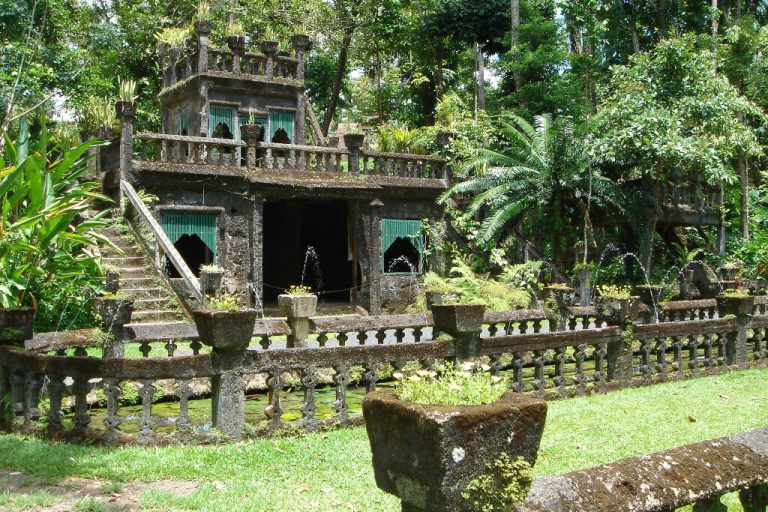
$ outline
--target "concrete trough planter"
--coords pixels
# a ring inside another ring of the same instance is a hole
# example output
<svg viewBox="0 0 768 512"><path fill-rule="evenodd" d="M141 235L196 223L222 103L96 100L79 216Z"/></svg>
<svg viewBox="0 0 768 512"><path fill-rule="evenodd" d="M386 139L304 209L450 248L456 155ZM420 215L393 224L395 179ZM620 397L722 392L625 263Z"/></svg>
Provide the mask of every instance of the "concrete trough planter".
<svg viewBox="0 0 768 512"><path fill-rule="evenodd" d="M442 332L446 332L454 336L467 333L479 333L481 330L486 306L479 304L456 304L446 305L442 304L440 305L433 305L431 309L434 321L434 327Z"/></svg>
<svg viewBox="0 0 768 512"><path fill-rule="evenodd" d="M94 299L94 308L101 317L103 325L108 328L115 326L120 326L130 323L134 306L134 300L129 298L98 297Z"/></svg>
<svg viewBox="0 0 768 512"><path fill-rule="evenodd" d="M305 318L315 316L318 297L315 295L294 295L282 294L278 296L278 304L283 314L289 318Z"/></svg>
<svg viewBox="0 0 768 512"><path fill-rule="evenodd" d="M755 296L737 296L721 295L715 297L716 303L717 301L718 312L721 317L728 315L741 316L752 315L754 306Z"/></svg>
<svg viewBox="0 0 768 512"><path fill-rule="evenodd" d="M640 298L635 296L628 297L595 297L594 302L597 312L597 316L600 321L605 321L607 325L613 325L622 326L637 319L639 312Z"/></svg>
<svg viewBox="0 0 768 512"><path fill-rule="evenodd" d="M575 294L575 289L564 286L546 286L544 289L555 302L560 309L568 308L572 305Z"/></svg>
<svg viewBox="0 0 768 512"><path fill-rule="evenodd" d="M547 406L544 401L509 392L493 404L474 406L453 406L425 405L399 400L392 391L376 391L368 394L363 402L363 412L372 452L376 483L382 490L401 498L403 511L420 512L424 511L437 512L459 511L469 509L462 495L471 481L488 472L488 463L496 461L505 453L512 462L521 457L533 466L545 424Z"/></svg>
<svg viewBox="0 0 768 512"><path fill-rule="evenodd" d="M245 349L249 344L252 337L257 316L257 311L253 309L219 310L197 309L192 312L200 340L204 344L214 348L228 350Z"/></svg>
<svg viewBox="0 0 768 512"><path fill-rule="evenodd" d="M36 311L32 308L10 308L8 309L0 308L0 344L23 345L24 341L31 339L33 335L33 329Z"/></svg>

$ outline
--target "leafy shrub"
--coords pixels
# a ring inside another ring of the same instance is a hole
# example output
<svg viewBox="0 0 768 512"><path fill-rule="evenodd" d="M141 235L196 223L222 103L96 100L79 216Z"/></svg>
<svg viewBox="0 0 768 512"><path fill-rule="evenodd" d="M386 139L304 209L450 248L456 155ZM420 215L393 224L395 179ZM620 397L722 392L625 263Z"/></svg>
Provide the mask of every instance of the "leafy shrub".
<svg viewBox="0 0 768 512"><path fill-rule="evenodd" d="M477 367L472 363L455 364L447 363L433 371L420 370L409 375L398 373L392 374L398 380L394 391L400 399L422 404L447 405L476 405L489 404L498 400L506 391L508 387L505 378L494 376L487 371L487 367Z"/></svg>
<svg viewBox="0 0 768 512"><path fill-rule="evenodd" d="M234 310L239 309L240 305L240 301L238 297L234 295L223 295L217 298L213 297L208 299L208 303L207 305L208 309L219 311Z"/></svg>

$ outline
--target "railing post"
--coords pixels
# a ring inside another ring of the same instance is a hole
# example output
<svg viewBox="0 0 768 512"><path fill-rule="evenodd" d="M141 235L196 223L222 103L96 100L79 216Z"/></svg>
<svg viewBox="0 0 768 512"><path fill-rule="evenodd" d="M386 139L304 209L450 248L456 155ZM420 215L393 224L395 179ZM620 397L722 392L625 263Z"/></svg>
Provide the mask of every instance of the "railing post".
<svg viewBox="0 0 768 512"><path fill-rule="evenodd" d="M228 438L235 439L242 437L245 423L245 384L238 370L244 363L246 347L221 348L215 347L211 353L211 362L214 374L211 379L212 393L212 416L213 426L218 429Z"/></svg>
<svg viewBox="0 0 768 512"><path fill-rule="evenodd" d="M4 431L10 431L12 426L12 418L13 418L10 405L11 387L10 375L11 375L9 367L4 365L0 365L0 428Z"/></svg>
<svg viewBox="0 0 768 512"><path fill-rule="evenodd" d="M360 175L360 157L365 138L365 135L361 134L350 133L344 135L344 142L348 152L348 173L352 175Z"/></svg>
<svg viewBox="0 0 768 512"><path fill-rule="evenodd" d="M370 244L368 248L369 254L369 309L370 313L375 315L380 314L381 308L381 290L382 260L382 242L381 209L384 205L379 199L375 199L369 203L369 222Z"/></svg>
<svg viewBox="0 0 768 512"><path fill-rule="evenodd" d="M743 508L744 512L764 512L768 506L768 484L759 484L747 489L743 490L739 492L739 499Z"/></svg>
<svg viewBox="0 0 768 512"><path fill-rule="evenodd" d="M242 55L244 51L245 45L245 40L244 36L229 36L227 42L228 40L228 45L233 54L232 67L232 73L241 73L241 61Z"/></svg>
<svg viewBox="0 0 768 512"><path fill-rule="evenodd" d="M254 125L248 124L240 127L242 136L246 143L246 164L247 168L255 168L257 163L256 155L258 143L261 137L263 129L261 125L255 124Z"/></svg>
<svg viewBox="0 0 768 512"><path fill-rule="evenodd" d="M120 169L120 179L132 185L136 184L133 166L133 122L136 116L136 102L118 101L116 104L116 112L121 122L121 129L119 155ZM122 209L122 189L118 186L118 207Z"/></svg>
<svg viewBox="0 0 768 512"><path fill-rule="evenodd" d="M292 44L295 51L295 57L297 60L296 76L295 77L296 80L304 80L305 74L305 55L310 45L309 36L297 34L292 37Z"/></svg>
<svg viewBox="0 0 768 512"><path fill-rule="evenodd" d="M262 51L266 57L265 74L265 78L269 80L273 79L274 73L274 59L278 49L278 42L274 41L263 41L260 47Z"/></svg>
<svg viewBox="0 0 768 512"><path fill-rule="evenodd" d="M729 316L735 316L737 329L735 332L731 331L726 334L726 364L730 366L736 364L740 368L745 368L747 364L747 327L751 322L754 304L754 296L718 296L716 298L718 309L718 315L722 318Z"/></svg>
<svg viewBox="0 0 768 512"><path fill-rule="evenodd" d="M204 73L208 71L209 55L208 51L209 47L209 36L211 32L211 20L199 20L195 22L195 28L198 38L198 65L197 67L198 73Z"/></svg>
<svg viewBox="0 0 768 512"><path fill-rule="evenodd" d="M278 302L281 308L282 312L287 318L287 322L291 330L291 334L288 335L288 348L306 348L309 334L309 318L316 315L317 296L313 295L294 296L285 294L278 296Z"/></svg>
<svg viewBox="0 0 768 512"><path fill-rule="evenodd" d="M607 348L607 378L609 382L613 381L625 385L632 379L633 347L635 340L633 322L638 318L639 302L639 297L599 297L595 302L598 326L604 322L608 325L617 325L621 330L620 340L609 342Z"/></svg>

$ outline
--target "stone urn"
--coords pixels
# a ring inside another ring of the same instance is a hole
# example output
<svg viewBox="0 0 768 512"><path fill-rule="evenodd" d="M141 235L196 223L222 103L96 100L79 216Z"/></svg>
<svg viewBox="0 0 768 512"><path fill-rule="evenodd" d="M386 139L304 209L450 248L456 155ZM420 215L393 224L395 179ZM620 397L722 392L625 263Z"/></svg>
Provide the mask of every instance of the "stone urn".
<svg viewBox="0 0 768 512"><path fill-rule="evenodd" d="M240 35L233 35L227 37L227 42L228 46L232 52L237 53L241 52L245 47L245 37Z"/></svg>
<svg viewBox="0 0 768 512"><path fill-rule="evenodd" d="M256 141L260 139L263 132L263 127L258 124L246 124L240 126L241 135L244 140L254 140Z"/></svg>
<svg viewBox="0 0 768 512"><path fill-rule="evenodd" d="M622 326L629 322L633 321L638 317L639 311L640 301L639 297L634 296L624 297L603 296L594 298L594 303L596 308L599 321L604 321L608 325L615 325Z"/></svg>
<svg viewBox="0 0 768 512"><path fill-rule="evenodd" d="M24 341L31 339L33 336L33 329L36 311L32 308L0 308L0 344L23 345Z"/></svg>
<svg viewBox="0 0 768 512"><path fill-rule="evenodd" d="M296 34L292 36L291 41L293 47L298 48L304 50L308 49L310 45L310 40L309 36L302 34Z"/></svg>
<svg viewBox="0 0 768 512"><path fill-rule="evenodd" d="M194 321L197 329L200 342L216 349L229 350L245 349L250 343L257 317L257 311L252 309L217 310L205 309L197 309L192 311Z"/></svg>
<svg viewBox="0 0 768 512"><path fill-rule="evenodd" d="M543 288L556 303L559 309L566 309L572 305L575 294L575 289L567 286L547 286Z"/></svg>
<svg viewBox="0 0 768 512"><path fill-rule="evenodd" d="M137 111L137 103L134 101L130 101L118 100L115 105L117 114L119 118L126 117L130 117L135 118Z"/></svg>
<svg viewBox="0 0 768 512"><path fill-rule="evenodd" d="M261 52L267 55L273 55L277 52L279 45L279 41L262 41L260 45Z"/></svg>
<svg viewBox="0 0 768 512"><path fill-rule="evenodd" d="M224 269L217 267L210 268L201 268L200 275L200 286L201 292L204 297L212 296L216 297L221 289L224 275Z"/></svg>
<svg viewBox="0 0 768 512"><path fill-rule="evenodd" d="M363 146L365 139L365 135L361 133L348 133L343 135L344 143L346 148L360 148Z"/></svg>
<svg viewBox="0 0 768 512"><path fill-rule="evenodd" d="M720 295L715 297L717 304L719 317L723 317L728 315L741 316L753 315L755 296L741 295Z"/></svg>
<svg viewBox="0 0 768 512"><path fill-rule="evenodd" d="M207 35L211 33L212 25L211 20L199 19L194 23L195 32L198 34Z"/></svg>
<svg viewBox="0 0 768 512"><path fill-rule="evenodd" d="M438 305L434 305L431 309L433 315L434 327L440 331L456 336L457 335L467 333L479 333L482 328L483 320L486 306L481 304L442 304Z"/></svg>
<svg viewBox="0 0 768 512"><path fill-rule="evenodd" d="M315 316L318 297L315 295L296 295L282 294L278 296L278 304L283 314L289 318L306 318Z"/></svg>
<svg viewBox="0 0 768 512"><path fill-rule="evenodd" d="M493 404L474 406L425 405L399 400L392 391L375 391L367 394L363 402L363 413L371 447L376 484L383 490L400 498L403 511L420 512L444 512L470 509L462 494L473 480L489 472L492 463L506 455L512 462L521 457L533 466L535 462L546 419L547 404L541 400L509 392Z"/></svg>
<svg viewBox="0 0 768 512"><path fill-rule="evenodd" d="M96 311L100 316L104 327L110 329L115 326L120 326L130 323L134 306L134 300L127 297L116 296L112 297L99 297L95 298L93 304Z"/></svg>
<svg viewBox="0 0 768 512"><path fill-rule="evenodd" d="M729 282L736 281L739 273L741 272L742 266L730 264L732 265L726 265L718 269L719 278L723 282Z"/></svg>

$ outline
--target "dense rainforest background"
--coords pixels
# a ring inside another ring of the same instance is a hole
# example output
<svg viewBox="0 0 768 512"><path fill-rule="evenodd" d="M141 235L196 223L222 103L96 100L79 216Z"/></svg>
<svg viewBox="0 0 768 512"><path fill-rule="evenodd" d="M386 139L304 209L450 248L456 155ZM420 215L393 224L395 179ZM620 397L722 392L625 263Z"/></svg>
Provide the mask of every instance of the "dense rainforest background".
<svg viewBox="0 0 768 512"><path fill-rule="evenodd" d="M371 127L371 142L390 152L437 152L438 133L448 132L456 186L443 198L460 238L433 233L432 240L450 239L475 256L474 266L493 270L527 258L547 260L566 276L605 257L607 279L630 279L641 265L654 274L703 255L717 265L737 258L751 277L768 277L768 199L763 189L768 95L768 0L242 0L211 3L209 16L217 27L226 26L231 12L252 45L269 34L287 42L293 33L305 32L313 42L307 70L308 95L326 135L340 123ZM175 30L189 30L201 6L194 0L0 0L0 113L3 129L24 130L47 118L55 137L78 139L94 133L112 109L120 77L135 79L139 85L139 130L158 130L161 72L155 44ZM683 184L713 191L722 224L660 225L651 199ZM616 252L637 251L640 262L634 270L605 252L615 246ZM225 33L213 33L213 43L224 47Z"/></svg>

